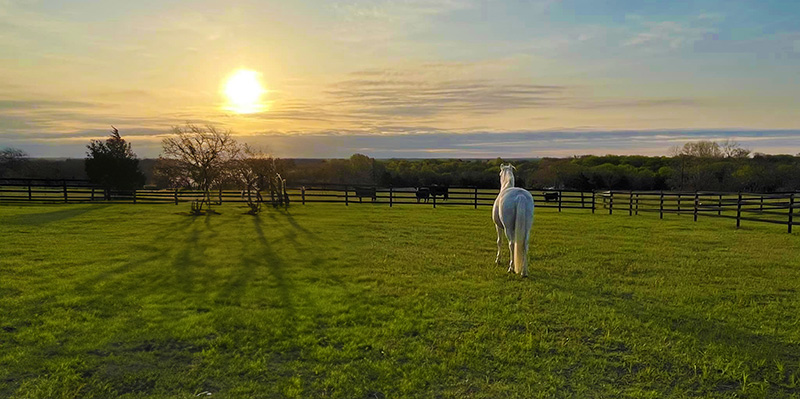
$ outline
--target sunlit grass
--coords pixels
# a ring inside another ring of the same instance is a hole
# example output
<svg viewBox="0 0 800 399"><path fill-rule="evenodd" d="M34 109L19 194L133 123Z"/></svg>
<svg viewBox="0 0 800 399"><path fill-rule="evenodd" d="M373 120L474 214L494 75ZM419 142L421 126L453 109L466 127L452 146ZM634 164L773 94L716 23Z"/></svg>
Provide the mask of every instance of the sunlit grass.
<svg viewBox="0 0 800 399"><path fill-rule="evenodd" d="M704 219L694 224L689 216L647 214L634 217L537 209L529 279L521 279L494 265L495 238L489 208L343 205L293 205L288 212L268 209L258 217L246 215L244 206L218 206L219 215L187 217L188 205L76 205L0 206L0 397L40 398L189 397L208 391L215 397L328 397L351 398L412 397L788 397L800 395L800 241L778 226L753 224L736 231L731 220Z"/></svg>

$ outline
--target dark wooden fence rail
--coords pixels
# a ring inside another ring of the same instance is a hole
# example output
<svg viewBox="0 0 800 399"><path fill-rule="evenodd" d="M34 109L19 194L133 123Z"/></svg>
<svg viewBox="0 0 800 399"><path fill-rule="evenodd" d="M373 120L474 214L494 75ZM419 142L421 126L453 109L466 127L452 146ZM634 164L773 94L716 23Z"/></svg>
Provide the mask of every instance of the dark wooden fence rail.
<svg viewBox="0 0 800 399"><path fill-rule="evenodd" d="M736 228L740 227L743 221L779 224L787 226L787 231L791 233L794 226L800 224L795 220L798 215L798 193L792 192L763 194L755 193L699 192L642 192L620 191L607 191L596 193L602 198L598 200L609 213L622 212L635 216L640 212L658 212L661 219L666 214L691 214L695 222L701 217L727 218L736 220Z"/></svg>
<svg viewBox="0 0 800 399"><path fill-rule="evenodd" d="M644 212L658 213L660 218L670 214L692 215L694 222L703 217L727 218L735 220L738 229L743 221L786 225L789 233L800 223L800 193L794 192L762 194L754 193L632 191L606 191L530 190L538 208L571 209L589 210L593 213L604 208L609 214L620 213L632 216ZM430 195L427 200L418 197L414 187L383 187L325 184L308 184L303 186L287 187L286 193L291 204L322 203L341 203L347 206L354 204L363 205L367 204L440 206L491 206L498 194L498 189L481 189L474 187L449 187L447 200L441 195ZM203 197L203 193L195 190L149 189L107 193L83 180L9 179L0 179L0 203L42 202L79 203L85 202L140 203L169 203L176 204L198 200ZM243 203L247 201L245 193L239 190L215 190L211 200L217 203ZM268 202L271 195L267 192L261 192L263 200Z"/></svg>
<svg viewBox="0 0 800 399"><path fill-rule="evenodd" d="M412 187L379 187L338 185L310 186L292 187L286 190L292 202L311 203L316 202L354 204L387 204L391 206L398 204L409 204L426 205L434 207L445 205L464 205L476 207L492 205L498 193L498 189L479 189L475 187L449 187L447 198L442 195L429 195L426 199L418 198L416 189ZM563 209L592 209L594 196L592 192L569 191L565 190L537 191L533 189L532 194L539 207Z"/></svg>

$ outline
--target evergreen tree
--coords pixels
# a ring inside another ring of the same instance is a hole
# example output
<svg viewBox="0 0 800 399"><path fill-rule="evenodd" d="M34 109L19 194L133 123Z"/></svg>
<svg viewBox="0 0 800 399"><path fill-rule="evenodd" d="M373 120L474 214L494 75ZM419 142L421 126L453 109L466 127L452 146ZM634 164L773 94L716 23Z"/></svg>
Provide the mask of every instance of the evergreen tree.
<svg viewBox="0 0 800 399"><path fill-rule="evenodd" d="M105 189L108 195L108 190L131 190L139 188L144 185L145 176L139 169L139 161L131 149L131 144L126 142L119 134L118 129L112 126L112 135L104 141L98 140L93 140L87 146L88 150L85 162L85 170L90 180L95 184L99 185Z"/></svg>

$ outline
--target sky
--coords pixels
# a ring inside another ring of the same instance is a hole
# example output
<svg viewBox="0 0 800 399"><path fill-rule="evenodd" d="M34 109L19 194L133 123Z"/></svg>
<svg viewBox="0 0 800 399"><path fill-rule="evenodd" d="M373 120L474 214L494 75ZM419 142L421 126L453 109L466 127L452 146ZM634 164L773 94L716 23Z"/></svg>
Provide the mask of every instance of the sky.
<svg viewBox="0 0 800 399"><path fill-rule="evenodd" d="M731 139L756 152L798 154L800 145L800 1L710 1L517 0L291 1L183 0L92 1L80 0L0 0L0 147L17 147L36 157L84 157L89 140L106 138L114 125L140 157L156 157L172 127L189 123L228 129L240 140L279 157L310 158L348 157L355 152L381 158L525 158L595 154L667 155L670 147L690 141ZM259 111L242 114L231 110L223 93L226 79L241 68L256 72L264 88Z"/></svg>

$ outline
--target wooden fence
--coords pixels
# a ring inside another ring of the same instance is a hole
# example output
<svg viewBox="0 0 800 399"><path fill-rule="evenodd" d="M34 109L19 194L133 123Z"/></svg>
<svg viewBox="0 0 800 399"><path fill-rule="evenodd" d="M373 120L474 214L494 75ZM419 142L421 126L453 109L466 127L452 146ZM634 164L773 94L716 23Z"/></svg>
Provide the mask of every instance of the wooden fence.
<svg viewBox="0 0 800 399"><path fill-rule="evenodd" d="M383 187L324 184L313 184L304 186L287 187L286 192L291 203L341 203L347 206L355 204L418 205L437 207L447 205L491 206L498 193L498 189L480 189L473 187L449 187L446 200L443 195L429 195L427 199L417 198L417 190L412 187ZM84 181L17 179L0 180L0 202L50 202L73 203L101 201L123 203L178 203L198 200L203 197L202 191L179 189L147 189L107 192ZM531 191L539 207L563 209L593 209L595 196L590 192L559 190ZM246 193L241 190L214 190L212 194L212 201L219 203L243 203L247 201ZM262 198L266 201L270 200L270 192L261 192Z"/></svg>
<svg viewBox="0 0 800 399"><path fill-rule="evenodd" d="M755 193L699 192L663 192L641 191L606 191L594 193L599 197L596 201L610 214L622 212L631 215L637 215L641 212L657 212L662 220L665 214L681 214L692 215L695 222L700 217L726 218L735 220L737 229L745 221L787 225L787 233L792 233L793 226L800 224L797 219L800 209L799 192L771 193L767 194Z"/></svg>
<svg viewBox="0 0 800 399"><path fill-rule="evenodd" d="M385 204L391 207L400 204L425 205L435 207L439 206L462 205L477 207L482 206L491 206L498 194L499 189L481 189L474 187L448 187L446 199L444 195L430 195L426 198L418 198L416 189L412 187L384 187L337 185L326 185L311 185L286 189L291 201L304 204L322 202L326 203L363 204ZM592 210L595 206L594 202L595 197L592 192L563 190L530 190L538 207L562 209L581 209Z"/></svg>
<svg viewBox="0 0 800 399"><path fill-rule="evenodd" d="M744 221L787 225L787 230L790 234L794 226L800 224L800 203L797 192L761 194L754 193L620 191L530 190L538 208L571 209L581 209L593 212L604 210L610 214L621 213L632 216L647 212L658 213L661 219L666 214L691 214L695 222L701 217L711 217L735 219L737 229ZM386 187L322 184L310 184L303 186L287 187L286 193L291 204L324 203L340 203L344 205L398 205L445 206L491 206L498 193L498 189L481 189L474 187L449 187L447 199L442 195L429 195L427 199L417 197L417 189L410 187ZM79 180L0 179L0 203L33 202L53 202L70 203L93 202L132 203L179 203L200 200L204 193L195 190L153 189L108 192ZM243 203L248 200L242 190L215 190L211 200L217 203ZM264 200L270 201L269 192L261 194Z"/></svg>

